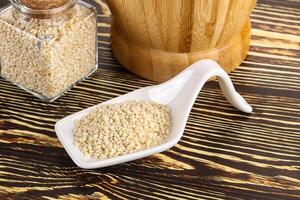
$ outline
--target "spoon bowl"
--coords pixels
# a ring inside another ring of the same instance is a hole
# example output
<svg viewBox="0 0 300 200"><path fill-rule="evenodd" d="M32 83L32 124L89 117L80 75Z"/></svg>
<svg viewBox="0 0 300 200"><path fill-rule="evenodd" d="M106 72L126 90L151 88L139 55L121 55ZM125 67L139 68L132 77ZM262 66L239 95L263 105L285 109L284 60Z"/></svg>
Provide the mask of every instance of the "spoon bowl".
<svg viewBox="0 0 300 200"><path fill-rule="evenodd" d="M84 169L91 169L105 167L130 161L145 157L160 152L164 151L176 145L182 136L186 125L189 114L198 95L204 84L211 78L215 76L219 79L220 86L223 92L225 97L234 107L243 112L248 113L252 113L252 107L246 102L242 96L237 93L227 73L215 62L211 60L202 60L195 63L175 77L164 83L154 86L145 87L102 103L101 104L110 104L121 103L127 101L150 101L156 103L167 105L171 111L171 130L167 139L160 145L144 150L116 157L98 160L87 157L73 144L73 130L76 122L100 105L99 104L68 116L58 121L55 126L55 130L58 137L63 146L75 164Z"/></svg>

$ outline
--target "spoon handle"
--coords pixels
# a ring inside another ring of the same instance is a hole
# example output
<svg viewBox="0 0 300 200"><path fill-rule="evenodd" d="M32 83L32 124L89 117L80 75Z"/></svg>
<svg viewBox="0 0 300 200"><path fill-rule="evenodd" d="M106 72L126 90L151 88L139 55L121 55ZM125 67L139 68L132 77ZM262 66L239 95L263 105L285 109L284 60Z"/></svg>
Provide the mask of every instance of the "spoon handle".
<svg viewBox="0 0 300 200"><path fill-rule="evenodd" d="M252 113L252 108L244 99L235 89L233 85L231 80L225 71L215 61L206 59L197 62L193 64L174 78L160 85L164 88L171 88L167 86L174 85L178 85L179 90L178 89L175 95L174 91L172 97L176 96L174 101L170 102L174 106L183 108L181 110L187 109L187 110L191 109L200 91L205 83L212 77L217 76L221 88L223 92L225 97L234 107L243 112L248 113Z"/></svg>

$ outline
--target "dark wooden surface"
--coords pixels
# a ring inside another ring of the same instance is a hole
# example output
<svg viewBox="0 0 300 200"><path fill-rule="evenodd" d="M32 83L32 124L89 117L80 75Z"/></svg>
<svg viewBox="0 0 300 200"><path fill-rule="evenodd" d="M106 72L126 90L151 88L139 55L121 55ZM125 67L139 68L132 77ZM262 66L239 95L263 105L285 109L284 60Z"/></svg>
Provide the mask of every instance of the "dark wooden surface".
<svg viewBox="0 0 300 200"><path fill-rule="evenodd" d="M101 10L99 17L99 35L100 67L98 71L71 91L53 103L49 104L43 102L4 80L0 78L0 199L59 199L63 200L76 199L128 199L132 198L149 199L300 199L300 58L300 0L260 0L252 15L252 42L248 57L237 70L230 74L237 89L255 108L253 115L245 115L232 108L223 97L216 81L208 82L200 94L194 106L182 139L175 147L163 153L120 165L94 170L83 170L76 167L62 147L55 134L54 129L55 122L67 115L136 89L156 83L144 80L123 69L114 58L109 45L109 30L110 24L109 11L105 3L98 0ZM0 0L0 6L4 5L6 1Z"/></svg>

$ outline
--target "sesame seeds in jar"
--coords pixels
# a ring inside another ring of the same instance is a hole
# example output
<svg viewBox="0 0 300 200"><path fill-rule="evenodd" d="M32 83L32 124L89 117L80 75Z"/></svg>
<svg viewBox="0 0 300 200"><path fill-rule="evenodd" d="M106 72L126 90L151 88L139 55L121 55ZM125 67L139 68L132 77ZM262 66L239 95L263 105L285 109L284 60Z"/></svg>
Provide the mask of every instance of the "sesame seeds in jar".
<svg viewBox="0 0 300 200"><path fill-rule="evenodd" d="M65 0L63 7L54 8L47 11L43 10L33 10L17 3L16 0L11 0L14 6L10 6L0 12L0 40L3 41L0 45L0 75L9 81L25 89L41 99L48 101L52 101L69 89L77 82L83 79L97 69L97 40L96 15L94 7L80 1L72 0Z"/></svg>

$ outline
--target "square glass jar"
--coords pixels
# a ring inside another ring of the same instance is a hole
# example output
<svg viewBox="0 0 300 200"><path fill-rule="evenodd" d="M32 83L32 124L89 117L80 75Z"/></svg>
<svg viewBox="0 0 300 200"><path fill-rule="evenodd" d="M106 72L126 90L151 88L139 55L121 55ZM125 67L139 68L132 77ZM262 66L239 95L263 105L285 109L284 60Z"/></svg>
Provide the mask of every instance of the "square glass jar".
<svg viewBox="0 0 300 200"><path fill-rule="evenodd" d="M11 5L1 10L0 11L0 75L5 79L22 88L43 100L51 102L58 98L75 84L88 76L92 73L97 70L98 57L97 38L97 16L95 7L89 4L79 0L64 0L64 3L58 7L41 9L32 8L22 4L22 0L11 0Z"/></svg>

